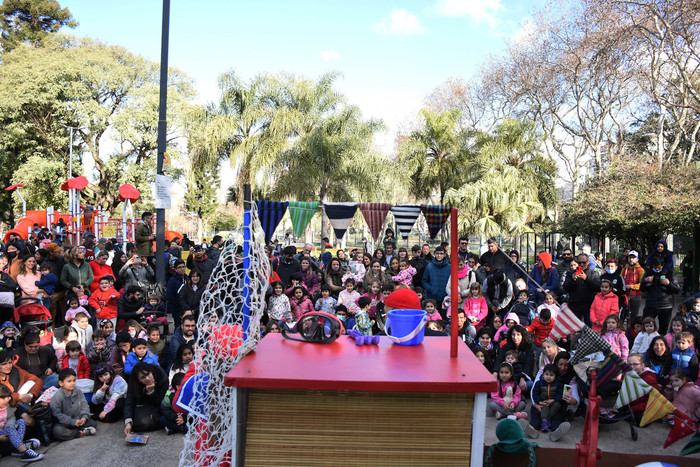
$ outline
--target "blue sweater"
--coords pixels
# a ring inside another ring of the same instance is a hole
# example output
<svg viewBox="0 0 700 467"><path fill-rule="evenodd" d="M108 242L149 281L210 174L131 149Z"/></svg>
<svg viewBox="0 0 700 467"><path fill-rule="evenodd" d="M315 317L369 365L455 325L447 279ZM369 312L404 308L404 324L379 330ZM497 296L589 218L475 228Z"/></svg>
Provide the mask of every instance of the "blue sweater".
<svg viewBox="0 0 700 467"><path fill-rule="evenodd" d="M56 286L59 280L57 276L52 273L47 273L49 274L42 275L40 280L35 282L35 285L46 292L47 295L52 295L55 291Z"/></svg>
<svg viewBox="0 0 700 467"><path fill-rule="evenodd" d="M439 307L446 296L446 285L450 277L450 264L447 259L444 259L442 263L438 263L436 259L434 258L425 268L422 280L422 284L428 298L436 300Z"/></svg>
<svg viewBox="0 0 700 467"><path fill-rule="evenodd" d="M127 356L125 361L124 370L124 374L130 375L133 369L136 364L142 361L148 363L159 366L159 362L158 357L150 351L147 351L146 355L140 360L132 350Z"/></svg>
<svg viewBox="0 0 700 467"><path fill-rule="evenodd" d="M692 382L697 381L699 367L698 358L695 352L692 348L688 347L685 351L681 351L678 347L674 347L672 351L672 362L671 369L682 369Z"/></svg>

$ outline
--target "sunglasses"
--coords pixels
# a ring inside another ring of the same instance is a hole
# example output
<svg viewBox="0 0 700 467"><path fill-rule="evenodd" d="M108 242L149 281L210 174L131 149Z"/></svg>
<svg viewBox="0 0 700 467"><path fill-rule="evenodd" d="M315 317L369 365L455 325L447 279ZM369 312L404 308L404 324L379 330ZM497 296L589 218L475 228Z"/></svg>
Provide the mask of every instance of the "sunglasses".
<svg viewBox="0 0 700 467"><path fill-rule="evenodd" d="M576 262L580 265L587 265L588 263L588 261L578 261Z"/></svg>

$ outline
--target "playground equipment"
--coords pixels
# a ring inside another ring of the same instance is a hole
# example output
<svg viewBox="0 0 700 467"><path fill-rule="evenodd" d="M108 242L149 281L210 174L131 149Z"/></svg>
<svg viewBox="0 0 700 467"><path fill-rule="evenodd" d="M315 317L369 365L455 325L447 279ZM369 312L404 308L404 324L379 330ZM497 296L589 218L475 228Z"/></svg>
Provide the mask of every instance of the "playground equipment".
<svg viewBox="0 0 700 467"><path fill-rule="evenodd" d="M23 183L17 183L19 184L14 184L10 186L5 189L7 191L15 191L22 203L22 217L26 217L26 202L19 191L18 188L23 187L26 185Z"/></svg>

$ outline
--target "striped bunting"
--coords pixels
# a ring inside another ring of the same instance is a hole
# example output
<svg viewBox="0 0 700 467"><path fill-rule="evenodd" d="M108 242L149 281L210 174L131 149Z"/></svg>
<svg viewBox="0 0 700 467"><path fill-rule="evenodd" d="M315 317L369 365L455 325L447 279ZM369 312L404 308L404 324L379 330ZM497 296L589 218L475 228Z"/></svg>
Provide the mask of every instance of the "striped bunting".
<svg viewBox="0 0 700 467"><path fill-rule="evenodd" d="M624 379L616 402L614 407L618 409L633 402L647 394L651 391L652 386L647 383L634 371L628 371Z"/></svg>
<svg viewBox="0 0 700 467"><path fill-rule="evenodd" d="M376 242L381 231L381 228L392 205L388 203L360 203L359 208L368 226L374 240Z"/></svg>
<svg viewBox="0 0 700 467"><path fill-rule="evenodd" d="M579 331L584 327L584 323L577 317L575 315L565 302L561 306L561 311L559 311L550 335L555 341Z"/></svg>
<svg viewBox="0 0 700 467"><path fill-rule="evenodd" d="M316 212L319 202L302 202L294 201L289 203L288 207L293 226L295 237L301 237L303 234L307 226Z"/></svg>
<svg viewBox="0 0 700 467"><path fill-rule="evenodd" d="M652 388L649 394L649 399L639 426L642 427L659 419L676 410L675 406L656 389Z"/></svg>
<svg viewBox="0 0 700 467"><path fill-rule="evenodd" d="M610 350L606 356L602 366L597 372L596 386L599 387L603 384L615 378L620 374L632 370L630 366L619 356Z"/></svg>
<svg viewBox="0 0 700 467"><path fill-rule="evenodd" d="M410 233L417 219L421 212L421 205L398 205L392 207L391 210L396 221L398 230L401 235L402 239L407 240Z"/></svg>
<svg viewBox="0 0 700 467"><path fill-rule="evenodd" d="M431 239L434 239L440 231L451 213L451 206L435 205L422 205L421 209L423 213L427 223Z"/></svg>
<svg viewBox="0 0 700 467"><path fill-rule="evenodd" d="M345 233L348 227L352 221L358 206L357 203L348 202L350 203L325 203L323 207L333 227L337 240L341 240Z"/></svg>
<svg viewBox="0 0 700 467"><path fill-rule="evenodd" d="M257 201L258 213L258 217L264 232L265 232L265 239L266 245L270 243L272 235L279 224L287 209L288 202L262 201Z"/></svg>
<svg viewBox="0 0 700 467"><path fill-rule="evenodd" d="M570 362L573 366L585 357L593 353L601 352L607 355L610 350L610 345L597 333L587 326L584 326L574 355ZM557 316L561 316L561 313Z"/></svg>
<svg viewBox="0 0 700 467"><path fill-rule="evenodd" d="M683 456L700 452L700 431L697 431L693 437L680 452L680 455Z"/></svg>

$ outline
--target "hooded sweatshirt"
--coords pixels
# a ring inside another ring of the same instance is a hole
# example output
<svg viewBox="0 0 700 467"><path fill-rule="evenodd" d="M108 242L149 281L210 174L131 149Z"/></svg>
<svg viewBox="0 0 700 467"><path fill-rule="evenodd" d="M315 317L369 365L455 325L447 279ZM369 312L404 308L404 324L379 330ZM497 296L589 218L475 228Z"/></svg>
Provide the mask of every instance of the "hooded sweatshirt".
<svg viewBox="0 0 700 467"><path fill-rule="evenodd" d="M528 281L528 288L531 297L534 297L537 304L541 304L544 300L544 294L537 291L540 288L535 283L540 284L542 289L547 292L557 289L559 284L559 274L556 268L551 267L552 259L551 253L543 252L536 256L542 261L544 267L544 271L540 268L539 264L534 267L530 275L533 281ZM544 277L546 270L546 280Z"/></svg>
<svg viewBox="0 0 700 467"><path fill-rule="evenodd" d="M661 256L664 260L664 264L661 273L667 275L672 276L674 264L673 252L668 250L668 245L664 239L659 239L654 245L653 251L648 255L646 262L647 267L650 268L652 267L652 260L654 256ZM657 250L659 244L662 244L664 247L664 251L660 253Z"/></svg>
<svg viewBox="0 0 700 467"><path fill-rule="evenodd" d="M517 314L511 312L507 314L504 320L504 324L498 329L493 339L497 342L501 340L506 338L505 337L508 331L507 320L511 320L515 321L515 324L520 324L520 320Z"/></svg>
<svg viewBox="0 0 700 467"><path fill-rule="evenodd" d="M618 297L612 291L605 295L601 292L597 293L590 308L590 319L592 324L592 328L596 333L600 333L606 317L612 314L619 314L619 304Z"/></svg>

